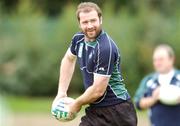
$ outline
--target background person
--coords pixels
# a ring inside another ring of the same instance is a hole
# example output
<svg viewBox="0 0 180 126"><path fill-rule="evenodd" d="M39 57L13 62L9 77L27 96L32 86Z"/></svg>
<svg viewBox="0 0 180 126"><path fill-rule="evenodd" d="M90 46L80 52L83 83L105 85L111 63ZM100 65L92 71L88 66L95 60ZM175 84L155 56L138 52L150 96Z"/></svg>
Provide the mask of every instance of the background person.
<svg viewBox="0 0 180 126"><path fill-rule="evenodd" d="M180 126L180 118L179 120L180 114L180 99L178 104L173 106L167 105L164 104L159 101L160 87L166 85L174 85L180 88L180 71L174 68L174 63L175 57L173 49L168 45L163 44L158 46L157 46L154 51L153 58L153 63L155 71L155 72L149 75L148 75L142 80L134 98L138 109L150 109L149 113L150 119L152 126Z"/></svg>

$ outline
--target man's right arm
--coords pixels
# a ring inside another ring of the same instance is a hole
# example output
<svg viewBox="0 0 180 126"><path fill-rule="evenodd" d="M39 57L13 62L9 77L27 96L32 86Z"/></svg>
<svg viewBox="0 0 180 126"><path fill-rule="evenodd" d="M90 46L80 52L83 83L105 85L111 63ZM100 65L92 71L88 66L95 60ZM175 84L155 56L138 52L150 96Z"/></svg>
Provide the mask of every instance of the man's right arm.
<svg viewBox="0 0 180 126"><path fill-rule="evenodd" d="M139 107L142 109L147 109L151 107L156 103L157 103L157 102L159 99L159 90L160 92L159 88L160 87L156 88L152 93L152 96L146 97L142 97L139 102Z"/></svg>
<svg viewBox="0 0 180 126"><path fill-rule="evenodd" d="M72 78L73 73L75 68L76 60L76 56L71 53L70 49L68 49L66 53L61 62L60 71L59 81L58 92L56 98L66 97L67 96L67 92L70 82Z"/></svg>
<svg viewBox="0 0 180 126"><path fill-rule="evenodd" d="M149 108L155 104L158 100L159 90L159 88L154 90L155 91L153 91L151 96L145 97L144 96L147 90L148 90L147 85L148 80L150 79L152 75L149 75L145 77L141 82L137 91L136 92L134 99L135 103L136 103L136 107L139 109L145 109Z"/></svg>

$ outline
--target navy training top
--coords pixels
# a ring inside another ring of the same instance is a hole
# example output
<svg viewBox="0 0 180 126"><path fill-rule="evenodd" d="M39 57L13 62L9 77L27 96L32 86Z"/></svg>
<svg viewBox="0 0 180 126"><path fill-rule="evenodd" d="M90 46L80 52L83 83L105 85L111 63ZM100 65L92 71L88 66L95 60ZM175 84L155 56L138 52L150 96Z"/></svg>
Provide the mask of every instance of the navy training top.
<svg viewBox="0 0 180 126"><path fill-rule="evenodd" d="M100 34L99 34L94 42L85 42L85 35L81 32L76 33L73 37L71 43L70 47L69 47L72 54L77 56L77 58L83 77L83 81L85 89L86 89L93 84L94 76L96 74L103 76L111 77L110 78L110 79L106 90L103 96L101 97L96 101L90 105L91 107L108 106L117 104L125 101L129 99L130 99L130 97L124 85L120 69L120 55L118 47L116 45L106 32L102 31L101 32Z"/></svg>

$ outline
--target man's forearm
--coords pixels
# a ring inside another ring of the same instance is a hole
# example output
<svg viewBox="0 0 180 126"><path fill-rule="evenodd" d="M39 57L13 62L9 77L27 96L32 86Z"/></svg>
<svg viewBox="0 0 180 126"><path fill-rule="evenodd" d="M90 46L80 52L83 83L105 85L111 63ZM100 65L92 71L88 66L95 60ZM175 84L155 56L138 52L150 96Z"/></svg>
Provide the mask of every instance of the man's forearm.
<svg viewBox="0 0 180 126"><path fill-rule="evenodd" d="M143 98L141 99L139 104L140 108L145 109L152 107L156 102L158 100L156 100L152 97L145 97L147 98Z"/></svg>
<svg viewBox="0 0 180 126"><path fill-rule="evenodd" d="M104 85L102 81L101 86L100 88L100 85L99 85L94 84L88 88L82 95L77 98L75 102L76 102L77 106L80 106L92 103L96 101L96 100L104 95L107 85L105 82Z"/></svg>
<svg viewBox="0 0 180 126"><path fill-rule="evenodd" d="M58 95L67 95L66 93L68 89L72 76L74 71L75 65L76 60L66 58L68 57L66 56L65 56L62 61L61 63L60 72L59 82Z"/></svg>
<svg viewBox="0 0 180 126"><path fill-rule="evenodd" d="M79 106L80 106L92 103L102 96L103 96L105 92L110 78L109 77L105 77L98 75L94 75L94 81L92 85L79 97L75 100L75 101L78 107Z"/></svg>
<svg viewBox="0 0 180 126"><path fill-rule="evenodd" d="M92 86L88 88L81 96L76 99L77 102L80 106L85 105L91 103L92 103L97 100L97 99L103 95L104 94L97 91L96 90L93 86Z"/></svg>

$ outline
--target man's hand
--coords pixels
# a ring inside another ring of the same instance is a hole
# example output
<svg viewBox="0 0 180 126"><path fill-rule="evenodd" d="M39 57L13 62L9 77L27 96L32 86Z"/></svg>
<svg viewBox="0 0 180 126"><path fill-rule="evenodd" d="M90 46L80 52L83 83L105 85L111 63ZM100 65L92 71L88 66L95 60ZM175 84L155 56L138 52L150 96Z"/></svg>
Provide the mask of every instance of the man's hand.
<svg viewBox="0 0 180 126"><path fill-rule="evenodd" d="M64 93L60 92L62 93L58 93L53 102L54 105L55 103L55 102L59 100L61 98L67 97L67 95L68 94Z"/></svg>
<svg viewBox="0 0 180 126"><path fill-rule="evenodd" d="M148 97L144 97L141 99L139 104L142 109L146 109L151 107L155 104L156 104L159 99L160 89L160 87L158 87L152 92L152 96Z"/></svg>
<svg viewBox="0 0 180 126"><path fill-rule="evenodd" d="M78 103L76 100L74 102L69 104L69 110L70 108L69 112L72 114L75 114L79 112L80 111L82 106L79 104Z"/></svg>

